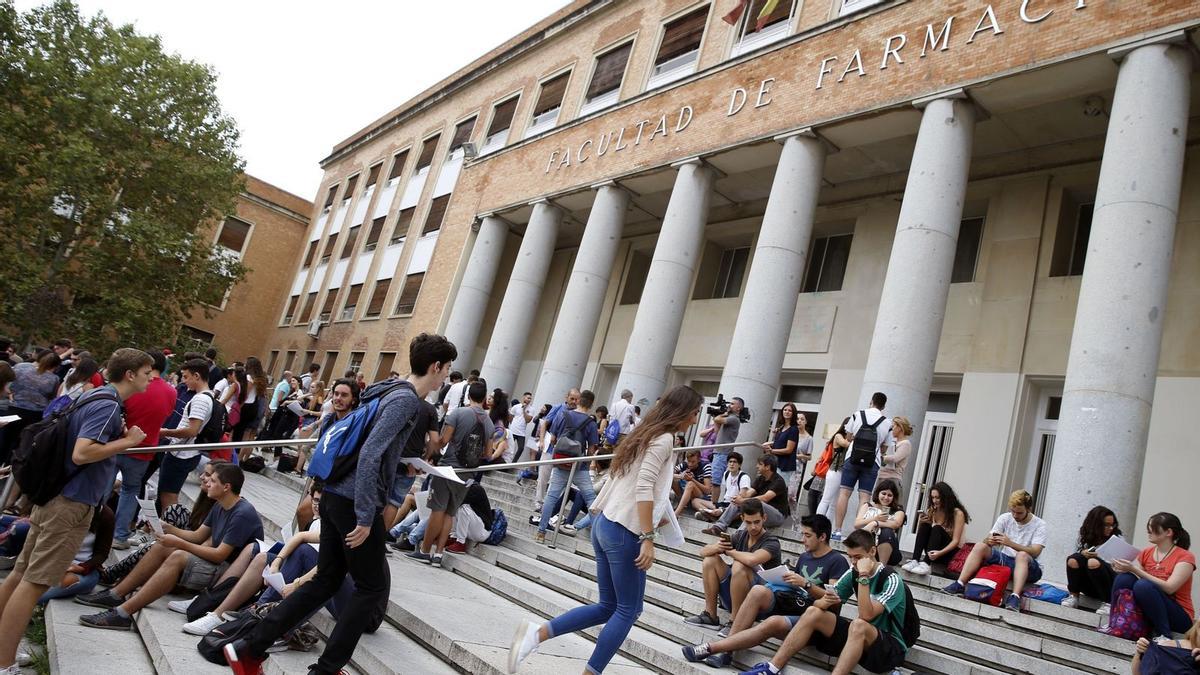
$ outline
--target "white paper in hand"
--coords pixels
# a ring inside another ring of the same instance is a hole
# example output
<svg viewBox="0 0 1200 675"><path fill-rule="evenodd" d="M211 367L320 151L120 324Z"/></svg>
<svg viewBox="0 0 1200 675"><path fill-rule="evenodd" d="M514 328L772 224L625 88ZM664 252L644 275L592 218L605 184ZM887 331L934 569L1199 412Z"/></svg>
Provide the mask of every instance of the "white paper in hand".
<svg viewBox="0 0 1200 675"><path fill-rule="evenodd" d="M1140 554L1140 550L1134 547L1127 542L1119 535L1113 535L1110 539L1096 549L1096 553L1099 558L1104 561L1110 563L1114 560L1125 560L1132 561L1137 559Z"/></svg>
<svg viewBox="0 0 1200 675"><path fill-rule="evenodd" d="M757 575L764 581L769 583L786 584L784 580L784 575L791 570L786 566L781 564L773 568L765 569L760 566L756 569Z"/></svg>
<svg viewBox="0 0 1200 675"><path fill-rule="evenodd" d="M155 508L155 504L153 500L147 500L139 499L138 502L140 507L139 512L139 518L148 522L157 537L161 537L164 533L161 521L158 516Z"/></svg>
<svg viewBox="0 0 1200 675"><path fill-rule="evenodd" d="M457 473L452 469L448 467L441 467L432 465L420 458L406 458L401 460L401 463L412 465L430 475L435 475L460 484L465 484L465 481L458 477Z"/></svg>
<svg viewBox="0 0 1200 675"><path fill-rule="evenodd" d="M282 593L283 587L287 584L282 574L277 572L272 572L270 567L265 567L262 574L265 583L277 592Z"/></svg>
<svg viewBox="0 0 1200 675"><path fill-rule="evenodd" d="M20 415L8 415L4 416L0 416L0 427L7 425L20 419Z"/></svg>

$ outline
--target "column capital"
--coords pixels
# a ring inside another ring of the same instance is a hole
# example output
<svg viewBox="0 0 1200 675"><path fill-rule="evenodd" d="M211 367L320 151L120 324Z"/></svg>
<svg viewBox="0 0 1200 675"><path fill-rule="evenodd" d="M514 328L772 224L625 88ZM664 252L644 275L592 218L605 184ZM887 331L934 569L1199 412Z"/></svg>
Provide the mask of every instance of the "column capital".
<svg viewBox="0 0 1200 675"><path fill-rule="evenodd" d="M1188 44L1187 34L1184 30L1180 29L1143 38L1111 49L1106 52L1108 56L1119 63L1130 53L1142 47L1154 45L1178 45L1186 48Z"/></svg>
<svg viewBox="0 0 1200 675"><path fill-rule="evenodd" d="M714 174L714 178L722 178L728 175L700 156L695 156L670 163L670 167L677 170L686 165L692 165L706 169Z"/></svg>
<svg viewBox="0 0 1200 675"><path fill-rule="evenodd" d="M916 108L923 111L932 102L945 99L962 101L970 105L976 114L976 121L984 121L990 118L990 113L974 99L970 95L965 88L957 88L914 99L911 104Z"/></svg>
<svg viewBox="0 0 1200 675"><path fill-rule="evenodd" d="M615 179L609 179L590 185L589 188L594 191L599 192L601 188L608 187L625 194L630 199L640 196L638 193L617 182Z"/></svg>
<svg viewBox="0 0 1200 675"><path fill-rule="evenodd" d="M834 154L840 151L840 147L830 141L812 127L805 127L780 134L773 137L774 141L782 145L792 138L807 138L819 141L824 147L827 154Z"/></svg>

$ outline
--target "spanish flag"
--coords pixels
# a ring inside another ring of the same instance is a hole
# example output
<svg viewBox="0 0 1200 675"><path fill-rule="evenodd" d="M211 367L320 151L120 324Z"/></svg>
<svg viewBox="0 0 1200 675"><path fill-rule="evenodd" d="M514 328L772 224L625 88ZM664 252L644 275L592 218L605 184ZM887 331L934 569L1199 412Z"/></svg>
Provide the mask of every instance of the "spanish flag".
<svg viewBox="0 0 1200 675"><path fill-rule="evenodd" d="M755 30L762 30L765 26L769 17L778 7L780 0L766 0L756 19L756 23ZM739 0L737 5L727 14L722 18L725 22L731 25L735 25L740 19L742 15L753 0Z"/></svg>

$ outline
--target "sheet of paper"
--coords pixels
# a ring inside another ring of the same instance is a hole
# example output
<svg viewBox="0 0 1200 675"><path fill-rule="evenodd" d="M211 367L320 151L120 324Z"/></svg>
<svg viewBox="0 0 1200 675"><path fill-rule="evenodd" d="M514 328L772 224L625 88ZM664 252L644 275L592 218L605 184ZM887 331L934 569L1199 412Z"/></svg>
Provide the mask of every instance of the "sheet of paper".
<svg viewBox="0 0 1200 675"><path fill-rule="evenodd" d="M138 502L140 507L139 512L139 518L148 522L153 530L156 536L161 537L164 533L161 521L157 514L154 501L139 499Z"/></svg>
<svg viewBox="0 0 1200 675"><path fill-rule="evenodd" d="M771 583L785 584L784 578L784 574L791 570L785 565L779 565L773 568L765 569L760 566L756 570L757 575L766 582Z"/></svg>
<svg viewBox="0 0 1200 675"><path fill-rule="evenodd" d="M281 532L281 537L282 541L286 542L290 540L294 534L294 529L292 523L289 522L282 527Z"/></svg>
<svg viewBox="0 0 1200 675"><path fill-rule="evenodd" d="M1104 561L1110 563L1114 560L1118 559L1125 560L1136 560L1141 551L1134 547L1127 542L1119 535L1113 535L1109 540L1096 549L1096 553L1099 558Z"/></svg>
<svg viewBox="0 0 1200 675"><path fill-rule="evenodd" d="M432 465L420 458L406 458L401 460L401 463L413 465L420 470L432 475L436 475L461 484L465 484L465 481L458 476L454 470L448 467L437 467Z"/></svg>
<svg viewBox="0 0 1200 675"><path fill-rule="evenodd" d="M276 542L270 539L263 539L261 540L257 540L257 544L259 548L259 552L265 552L269 551L273 546L274 548Z"/></svg>
<svg viewBox="0 0 1200 675"><path fill-rule="evenodd" d="M265 583L277 592L282 593L282 589L286 584L284 577L281 573L271 571L270 567L266 567L263 571L262 575Z"/></svg>
<svg viewBox="0 0 1200 675"><path fill-rule="evenodd" d="M16 421L20 419L20 415L7 415L5 416L0 416L0 427Z"/></svg>

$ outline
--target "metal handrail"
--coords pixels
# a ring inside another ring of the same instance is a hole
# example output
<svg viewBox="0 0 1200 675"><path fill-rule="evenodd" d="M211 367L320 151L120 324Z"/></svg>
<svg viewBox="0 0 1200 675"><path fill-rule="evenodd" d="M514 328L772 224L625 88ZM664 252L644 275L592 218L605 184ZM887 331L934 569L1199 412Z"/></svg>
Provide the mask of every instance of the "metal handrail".
<svg viewBox="0 0 1200 675"><path fill-rule="evenodd" d="M179 444L173 444L144 447L133 447L117 454L148 454L172 451L193 450L201 451L210 450L237 449L248 447L255 448L279 446L310 445L317 443L317 438L298 438L294 439L258 440L251 441Z"/></svg>

